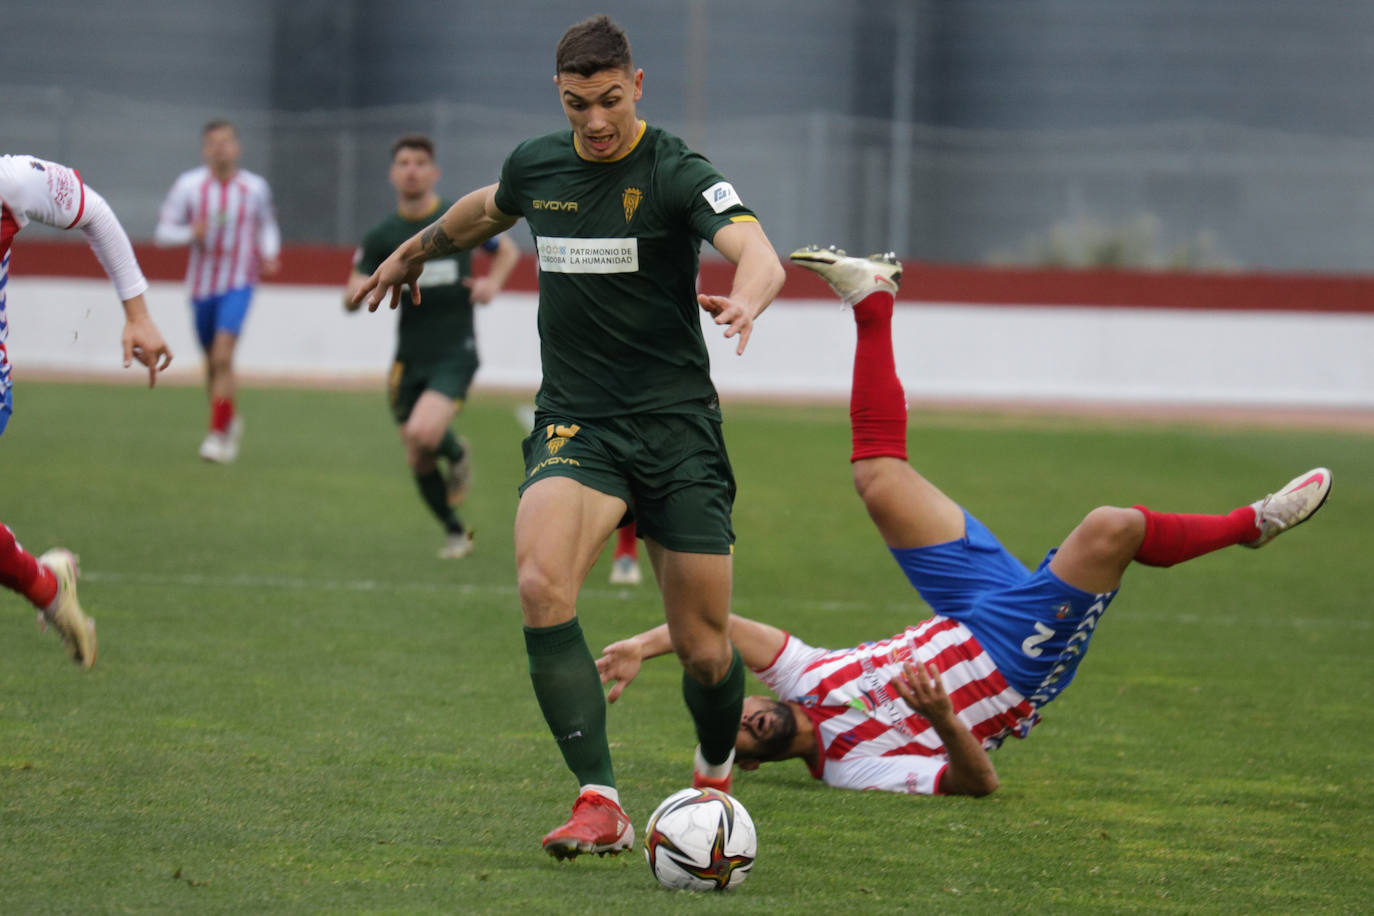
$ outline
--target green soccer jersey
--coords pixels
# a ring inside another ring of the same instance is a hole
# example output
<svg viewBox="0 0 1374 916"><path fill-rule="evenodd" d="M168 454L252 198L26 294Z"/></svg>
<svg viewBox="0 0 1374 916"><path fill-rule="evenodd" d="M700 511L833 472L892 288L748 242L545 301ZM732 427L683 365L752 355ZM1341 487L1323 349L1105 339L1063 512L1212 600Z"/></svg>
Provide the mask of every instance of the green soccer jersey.
<svg viewBox="0 0 1374 916"><path fill-rule="evenodd" d="M719 416L696 300L699 244L733 221L755 220L733 189L707 159L688 149L682 140L656 127L644 126L633 148L621 158L607 162L583 159L575 148L572 131L566 130L525 141L505 160L495 201L501 212L526 219L536 244L540 270L538 320L543 378L536 402L539 409L581 419L661 411Z"/></svg>
<svg viewBox="0 0 1374 916"><path fill-rule="evenodd" d="M427 261L420 279L421 305L413 306L408 290L403 292L399 312L396 360L410 366L426 365L460 356L476 358L472 303L463 279L471 276L471 257L469 251L460 251L448 256ZM356 256L355 270L370 275L401 244L429 225L447 210L451 202L440 200L433 212L417 220L406 219L395 211L367 232Z"/></svg>

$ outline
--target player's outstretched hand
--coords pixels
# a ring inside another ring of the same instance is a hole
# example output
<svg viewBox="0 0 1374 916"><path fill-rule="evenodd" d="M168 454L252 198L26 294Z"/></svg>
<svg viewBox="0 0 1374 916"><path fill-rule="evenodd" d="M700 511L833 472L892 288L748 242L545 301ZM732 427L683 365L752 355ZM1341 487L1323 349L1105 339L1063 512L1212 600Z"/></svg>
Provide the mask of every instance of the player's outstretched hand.
<svg viewBox="0 0 1374 916"><path fill-rule="evenodd" d="M352 299L353 304L365 304L370 312L375 312L383 299L389 292L389 308L394 309L400 305L402 289L409 288L413 305L420 305L421 297L417 281L423 270L423 261L411 264L392 253L361 286L355 293Z"/></svg>
<svg viewBox="0 0 1374 916"><path fill-rule="evenodd" d="M703 294L698 294L698 304L712 316L716 325L726 325L725 338L740 337L736 352L741 356L746 347L752 328L754 315L748 310L727 297Z"/></svg>
<svg viewBox="0 0 1374 916"><path fill-rule="evenodd" d="M628 685L632 682L639 672L642 664L642 652L637 642L633 639L627 639L610 644L604 648L601 657L595 662L603 685L614 683L607 697L608 702L615 702Z"/></svg>
<svg viewBox="0 0 1374 916"><path fill-rule="evenodd" d="M909 662L903 665L902 675L894 678L891 683L898 694L913 710L931 720L944 719L953 716L953 705L943 685L938 668L933 664L918 664L914 666Z"/></svg>
<svg viewBox="0 0 1374 916"><path fill-rule="evenodd" d="M136 360L148 369L150 389L155 386L157 374L170 366L173 356L161 333L143 308L130 314L126 321L122 335L123 364L126 369Z"/></svg>

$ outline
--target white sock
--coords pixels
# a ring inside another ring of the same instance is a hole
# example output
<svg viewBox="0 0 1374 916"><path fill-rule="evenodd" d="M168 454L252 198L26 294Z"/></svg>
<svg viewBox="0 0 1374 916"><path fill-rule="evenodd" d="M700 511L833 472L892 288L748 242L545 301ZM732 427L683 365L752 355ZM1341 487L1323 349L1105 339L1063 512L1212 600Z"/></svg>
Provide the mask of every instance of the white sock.
<svg viewBox="0 0 1374 916"><path fill-rule="evenodd" d="M730 775L733 766L735 755L733 748L726 760L720 764L711 764L706 761L698 744L694 754L694 765L697 773L709 779L715 780L724 778Z"/></svg>
<svg viewBox="0 0 1374 916"><path fill-rule="evenodd" d="M609 786L593 784L587 784L580 787L579 794L592 791L614 802L619 806L619 797L617 789Z"/></svg>

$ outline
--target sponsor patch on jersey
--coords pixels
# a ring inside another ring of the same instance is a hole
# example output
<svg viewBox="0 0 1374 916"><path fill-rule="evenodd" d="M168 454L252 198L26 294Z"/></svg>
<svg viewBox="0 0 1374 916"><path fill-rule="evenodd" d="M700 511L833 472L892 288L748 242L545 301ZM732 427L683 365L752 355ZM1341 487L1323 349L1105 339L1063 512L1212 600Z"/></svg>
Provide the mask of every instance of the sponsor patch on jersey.
<svg viewBox="0 0 1374 916"><path fill-rule="evenodd" d="M564 273L626 273L639 271L638 244L637 238L568 238L542 237L536 240L540 271Z"/></svg>
<svg viewBox="0 0 1374 916"><path fill-rule="evenodd" d="M426 263L417 283L422 288L453 285L459 283L459 266L457 261L452 259L433 260Z"/></svg>
<svg viewBox="0 0 1374 916"><path fill-rule="evenodd" d="M737 192L728 181L720 181L702 192L702 196L712 208L715 213L719 214L734 206L744 206Z"/></svg>

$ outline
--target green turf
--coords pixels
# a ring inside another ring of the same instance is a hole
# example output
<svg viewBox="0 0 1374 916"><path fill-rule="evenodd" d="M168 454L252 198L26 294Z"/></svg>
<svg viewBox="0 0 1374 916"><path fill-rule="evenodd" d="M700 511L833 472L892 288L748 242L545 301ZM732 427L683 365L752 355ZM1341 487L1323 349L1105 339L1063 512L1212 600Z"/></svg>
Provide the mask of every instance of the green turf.
<svg viewBox="0 0 1374 916"><path fill-rule="evenodd" d="M1051 706L1032 737L995 752L1003 787L987 800L914 798L827 790L792 762L737 776L737 791L760 827L760 857L750 880L735 894L697 898L658 890L639 854L558 864L538 850L539 837L564 818L575 791L531 697L518 619L510 536L521 434L511 400L479 395L460 422L476 449L477 478L466 512L480 549L461 564L434 560L441 534L417 498L380 393L247 390L240 398L247 425L242 459L232 467L207 467L194 458L205 415L201 392L30 383L20 380L17 415L0 444L6 470L0 516L33 551L64 543L82 554L84 606L100 621L101 662L87 675L73 668L16 595L0 593L5 620L0 648L0 911L637 913L670 907L706 912L1365 912L1374 889L1372 572L1369 519L1374 518L1374 439L1359 435L1008 421L978 415L912 415L912 459L1033 563L1093 505L1143 503L1169 510L1220 511L1251 500L1316 463L1336 469L1332 502L1312 524L1258 553L1232 549L1172 570L1132 569L1071 689ZM844 410L733 405L726 434L738 472L736 611L791 628L813 644L839 646L888 635L926 615L878 541L849 485ZM654 662L609 715L622 797L636 822L687 780L692 740L674 663ZM654 591L608 588L602 563L582 594L583 625L594 648L660 620Z"/></svg>

